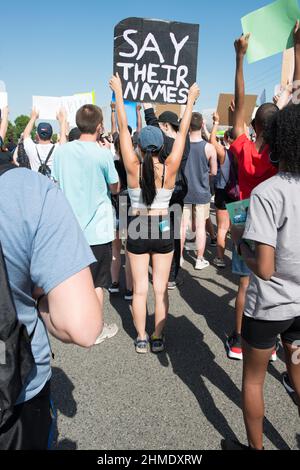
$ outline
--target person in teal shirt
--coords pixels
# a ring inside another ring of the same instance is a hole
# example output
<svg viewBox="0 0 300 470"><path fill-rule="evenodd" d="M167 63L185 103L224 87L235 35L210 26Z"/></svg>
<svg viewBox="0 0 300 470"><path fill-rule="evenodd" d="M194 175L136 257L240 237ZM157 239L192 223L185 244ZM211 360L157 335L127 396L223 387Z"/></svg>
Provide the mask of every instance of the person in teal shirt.
<svg viewBox="0 0 300 470"><path fill-rule="evenodd" d="M76 123L81 133L80 139L64 145L57 149L54 156L52 175L67 198L70 204L97 261L91 267L95 288L100 302L103 307L103 289L107 289L111 283L110 272L112 257L112 242L114 238L114 224L113 209L110 195L119 193L119 177L114 165L113 156L109 149L100 146L97 141L103 130L103 117L101 109L93 105L85 105L77 112ZM106 325L102 334L97 343L102 342L105 338L114 336L117 331L116 325Z"/></svg>

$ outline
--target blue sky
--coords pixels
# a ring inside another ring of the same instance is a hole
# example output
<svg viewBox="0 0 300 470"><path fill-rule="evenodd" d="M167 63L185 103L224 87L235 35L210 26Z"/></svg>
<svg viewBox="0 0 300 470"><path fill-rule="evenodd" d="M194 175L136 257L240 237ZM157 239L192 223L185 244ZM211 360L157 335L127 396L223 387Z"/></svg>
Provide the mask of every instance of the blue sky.
<svg viewBox="0 0 300 470"><path fill-rule="evenodd" d="M191 0L164 2L160 0L152 0L144 3L140 0L113 0L109 1L95 0L52 0L48 2L15 0L1 3L0 79L5 81L9 97L12 119L21 114L29 114L33 95L62 96L96 89L97 103L101 106L108 105L110 98L108 81L112 72L113 54L113 27L122 19L132 16L180 21L200 24L200 36L198 66L198 82L201 88L201 98L199 104L200 109L216 107L219 93L233 91L235 64L233 42L241 33L241 17L248 13L269 3L269 0L258 0L244 1L238 0L216 1ZM274 85L280 81L281 54L246 67L247 92L261 94L266 86L269 100L273 95Z"/></svg>

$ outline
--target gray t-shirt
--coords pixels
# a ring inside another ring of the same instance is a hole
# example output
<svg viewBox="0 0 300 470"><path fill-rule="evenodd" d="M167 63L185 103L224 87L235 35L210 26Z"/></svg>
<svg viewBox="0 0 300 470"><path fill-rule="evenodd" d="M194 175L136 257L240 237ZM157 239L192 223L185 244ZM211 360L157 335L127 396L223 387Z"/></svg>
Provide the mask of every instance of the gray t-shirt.
<svg viewBox="0 0 300 470"><path fill-rule="evenodd" d="M95 259L88 245L68 203L61 191L46 177L26 169L12 169L0 177L0 238L7 268L9 281L19 320L23 324L27 327L28 333L32 334L37 318L35 303L31 295L33 286L39 286L47 293L64 281L93 263ZM50 347L47 333L43 322L39 319L32 342L32 350L36 365L18 401L19 403L30 400L40 392L51 376L50 357Z"/></svg>
<svg viewBox="0 0 300 470"><path fill-rule="evenodd" d="M299 244L300 222L300 207L299 203L300 187L300 178L287 174L281 173L259 185L252 193L248 218L244 238L269 245L275 248L276 264L276 272L270 281L265 281L252 274L246 300L245 315L261 320L274 321L284 321L300 316L300 251Z"/></svg>
<svg viewBox="0 0 300 470"><path fill-rule="evenodd" d="M211 196L209 180L209 162L205 150L207 143L203 140L199 142L191 142L190 147L190 153L185 168L184 172L188 182L188 192L183 203L187 204L204 205L209 203L211 199Z"/></svg>

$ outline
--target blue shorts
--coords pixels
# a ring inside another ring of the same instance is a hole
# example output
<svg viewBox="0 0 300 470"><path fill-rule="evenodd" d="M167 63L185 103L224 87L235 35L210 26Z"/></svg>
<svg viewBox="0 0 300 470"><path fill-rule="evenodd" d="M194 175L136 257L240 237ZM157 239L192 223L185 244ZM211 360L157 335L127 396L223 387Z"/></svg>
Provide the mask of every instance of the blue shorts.
<svg viewBox="0 0 300 470"><path fill-rule="evenodd" d="M237 252L235 245L233 248L232 261L232 273L241 277L248 277L252 274L245 262L241 259Z"/></svg>

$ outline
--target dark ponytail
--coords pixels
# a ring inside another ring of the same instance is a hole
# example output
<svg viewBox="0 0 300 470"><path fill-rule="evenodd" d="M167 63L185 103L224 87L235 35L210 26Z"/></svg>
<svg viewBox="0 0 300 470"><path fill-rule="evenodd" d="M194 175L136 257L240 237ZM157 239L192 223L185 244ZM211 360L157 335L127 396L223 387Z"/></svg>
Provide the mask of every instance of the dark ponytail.
<svg viewBox="0 0 300 470"><path fill-rule="evenodd" d="M152 156L154 151L150 148L146 148L143 160L142 171L142 176L140 184L142 191L142 196L144 204L148 207L152 204L156 196L157 192L155 182L155 176L153 160ZM157 153L157 149L155 149L155 153Z"/></svg>

